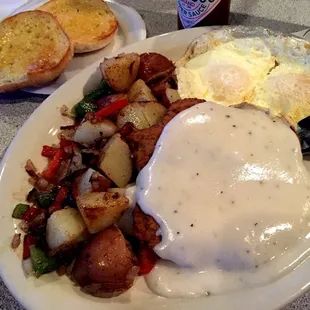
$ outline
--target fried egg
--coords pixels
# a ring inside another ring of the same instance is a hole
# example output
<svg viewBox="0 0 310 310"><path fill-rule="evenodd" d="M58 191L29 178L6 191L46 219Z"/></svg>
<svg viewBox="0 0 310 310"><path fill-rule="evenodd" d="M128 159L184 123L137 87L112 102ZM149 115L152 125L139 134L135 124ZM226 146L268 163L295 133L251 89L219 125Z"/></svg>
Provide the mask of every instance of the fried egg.
<svg viewBox="0 0 310 310"><path fill-rule="evenodd" d="M257 87L250 102L258 106L268 108L273 114L282 116L294 125L302 119L310 115L310 67L305 66L297 62L287 62L281 64L274 69L270 73Z"/></svg>
<svg viewBox="0 0 310 310"><path fill-rule="evenodd" d="M214 45L212 49L190 59L182 65L177 67L178 90L181 98L198 98L213 101L225 105L234 105L249 101L257 84L262 80L275 65L275 59L272 55L270 50L261 38L242 38L220 44Z"/></svg>

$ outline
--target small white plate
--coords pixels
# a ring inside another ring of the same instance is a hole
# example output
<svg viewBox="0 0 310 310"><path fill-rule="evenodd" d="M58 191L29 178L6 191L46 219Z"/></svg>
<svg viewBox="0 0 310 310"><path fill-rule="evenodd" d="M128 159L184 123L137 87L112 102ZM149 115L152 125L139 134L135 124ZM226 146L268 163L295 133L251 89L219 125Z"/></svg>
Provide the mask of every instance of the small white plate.
<svg viewBox="0 0 310 310"><path fill-rule="evenodd" d="M303 263L281 278L274 282L264 286L246 289L219 296L213 295L207 297L188 299L167 299L154 295L146 286L144 280L140 277L129 291L119 297L108 299L100 299L81 293L79 289L73 286L67 276L59 277L53 274L43 276L39 279L32 278L26 279L23 273L21 265L21 257L9 247L17 225L11 218L12 211L15 204L24 200L27 192L30 188L27 182L27 176L23 168L27 159L31 158L38 168L42 169L46 163L40 155L42 145L56 143L59 126L69 124L68 119L60 116L59 109L63 104L71 107L83 97L83 93L95 88L99 84L100 74L98 68L99 60L70 80L45 100L35 111L25 123L16 136L8 149L0 166L0 196L1 200L0 215L0 275L12 293L27 310L53 310L57 309L92 310L197 310L203 309L218 310L271 310L278 309L308 290L310 286L310 259L306 259ZM142 41L113 53L110 57L121 52L128 53L159 52L173 60L177 60L181 57L192 40L213 28L196 28L171 33L155 37ZM310 238L305 244L310 252ZM298 244L296 245L296 251L301 252Z"/></svg>
<svg viewBox="0 0 310 310"><path fill-rule="evenodd" d="M310 42L310 29L306 29L298 32L293 33L293 35L308 41Z"/></svg>
<svg viewBox="0 0 310 310"><path fill-rule="evenodd" d="M63 84L82 70L97 61L102 59L111 53L127 45L137 42L146 38L146 30L145 23L137 11L125 5L120 4L114 1L106 1L116 16L119 23L119 28L117 34L114 39L109 45L102 49L97 51L75 55L64 72L56 79L50 83L41 87L27 88L23 90L31 93L48 95L52 93ZM11 15L14 15L21 12L35 9L48 1L46 0L32 0L14 11Z"/></svg>

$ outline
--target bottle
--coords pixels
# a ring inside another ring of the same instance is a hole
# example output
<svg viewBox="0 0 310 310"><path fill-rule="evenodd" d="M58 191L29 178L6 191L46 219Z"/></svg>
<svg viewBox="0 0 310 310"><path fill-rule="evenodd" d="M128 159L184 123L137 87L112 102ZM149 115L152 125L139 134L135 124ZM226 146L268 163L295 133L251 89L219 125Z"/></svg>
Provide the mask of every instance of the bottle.
<svg viewBox="0 0 310 310"><path fill-rule="evenodd" d="M178 28L180 29L196 27L203 26L220 25L224 25L228 24L229 19L230 7L230 0L177 0L178 20Z"/></svg>

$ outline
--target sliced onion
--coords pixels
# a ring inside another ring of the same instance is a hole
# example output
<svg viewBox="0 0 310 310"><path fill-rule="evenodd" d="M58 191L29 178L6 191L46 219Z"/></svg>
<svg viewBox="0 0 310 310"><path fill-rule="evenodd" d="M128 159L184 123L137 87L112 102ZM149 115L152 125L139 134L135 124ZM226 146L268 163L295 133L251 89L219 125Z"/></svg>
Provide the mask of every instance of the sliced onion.
<svg viewBox="0 0 310 310"><path fill-rule="evenodd" d="M46 179L42 178L41 178L36 182L35 186L38 190L43 191L48 189L49 187L49 183Z"/></svg>
<svg viewBox="0 0 310 310"><path fill-rule="evenodd" d="M11 248L15 250L17 248L18 248L21 242L21 234L19 233L20 234L15 233L12 239L11 246Z"/></svg>
<svg viewBox="0 0 310 310"><path fill-rule="evenodd" d="M31 260L31 258L29 258L27 259L22 261L22 268L24 273L26 277L28 277L35 274L33 268Z"/></svg>
<svg viewBox="0 0 310 310"><path fill-rule="evenodd" d="M18 224L19 230L20 228L23 232L28 233L29 229L29 224L23 220Z"/></svg>
<svg viewBox="0 0 310 310"><path fill-rule="evenodd" d="M25 165L25 169L29 176L34 179L37 180L39 179L39 177L37 173L37 170L33 163L30 159L28 159Z"/></svg>

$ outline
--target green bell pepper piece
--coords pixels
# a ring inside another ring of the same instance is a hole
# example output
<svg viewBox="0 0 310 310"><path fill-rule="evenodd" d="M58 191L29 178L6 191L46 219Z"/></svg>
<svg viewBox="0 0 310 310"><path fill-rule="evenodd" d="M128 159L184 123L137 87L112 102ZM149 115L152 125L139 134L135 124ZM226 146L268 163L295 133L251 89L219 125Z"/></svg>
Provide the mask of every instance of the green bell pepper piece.
<svg viewBox="0 0 310 310"><path fill-rule="evenodd" d="M34 246L30 246L30 258L32 263L33 269L37 277L38 277L44 274L54 271L58 268L58 265L56 259L52 257L48 257L42 250Z"/></svg>
<svg viewBox="0 0 310 310"><path fill-rule="evenodd" d="M18 219L22 219L24 215L29 208L30 206L27 204L20 203L16 205L13 211L12 216L14 218Z"/></svg>

